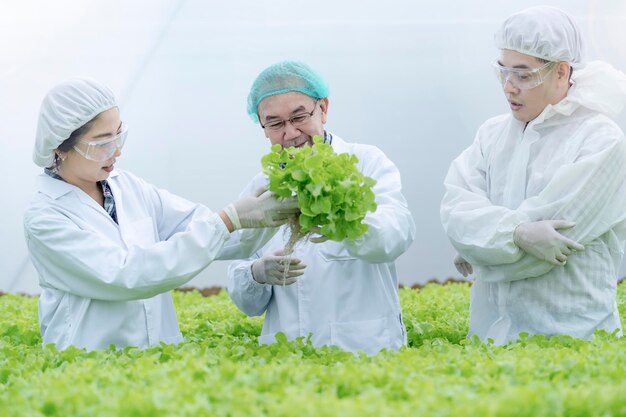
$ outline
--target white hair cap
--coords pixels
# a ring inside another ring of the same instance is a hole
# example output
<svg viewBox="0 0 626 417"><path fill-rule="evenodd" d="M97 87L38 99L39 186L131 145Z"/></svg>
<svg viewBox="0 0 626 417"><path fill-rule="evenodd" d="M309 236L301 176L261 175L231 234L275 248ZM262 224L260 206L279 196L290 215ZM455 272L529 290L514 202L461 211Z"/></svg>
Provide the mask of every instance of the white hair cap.
<svg viewBox="0 0 626 417"><path fill-rule="evenodd" d="M63 82L52 88L43 100L40 109L33 153L33 161L40 167L50 167L54 161L54 150L63 142L70 137L71 133L81 127L101 113L116 106L114 94L109 88L89 78L74 78Z"/></svg>
<svg viewBox="0 0 626 417"><path fill-rule="evenodd" d="M512 15L506 19L495 35L495 44L498 49L507 49L553 62L563 61L569 63L572 67L577 68L584 66L585 60L584 41L579 27L574 18L561 9L548 6L539 6L526 9Z"/></svg>

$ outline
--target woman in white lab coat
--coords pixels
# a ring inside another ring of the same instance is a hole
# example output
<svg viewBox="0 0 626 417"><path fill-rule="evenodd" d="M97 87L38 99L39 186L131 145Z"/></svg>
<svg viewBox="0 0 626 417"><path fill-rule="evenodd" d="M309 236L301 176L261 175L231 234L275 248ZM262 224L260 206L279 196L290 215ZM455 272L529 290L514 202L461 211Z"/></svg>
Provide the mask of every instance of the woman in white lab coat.
<svg viewBox="0 0 626 417"><path fill-rule="evenodd" d="M291 200L278 201L274 195L260 190L233 203L218 213L158 188L127 172L114 168L128 133L111 91L93 80L79 78L60 83L48 93L41 106L33 156L35 163L45 169L38 179L37 192L27 208L24 217L25 236L31 259L38 273L42 291L39 302L39 319L44 344L54 343L60 350L72 345L90 350L114 345L119 348L130 345L142 348L159 344L182 342L170 291L190 280L215 259L233 259L247 257L271 238L276 229L260 229L282 224L296 211L297 203ZM260 228L255 230L232 232L242 228Z"/></svg>

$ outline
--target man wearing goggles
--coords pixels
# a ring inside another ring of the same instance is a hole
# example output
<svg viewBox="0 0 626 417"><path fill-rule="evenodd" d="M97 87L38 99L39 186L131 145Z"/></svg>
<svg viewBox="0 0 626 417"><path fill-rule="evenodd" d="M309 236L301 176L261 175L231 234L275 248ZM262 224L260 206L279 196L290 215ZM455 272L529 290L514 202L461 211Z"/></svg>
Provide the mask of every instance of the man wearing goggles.
<svg viewBox="0 0 626 417"><path fill-rule="evenodd" d="M571 67L567 62L560 62L548 61L512 50L502 48L500 59L493 64L497 77L501 84L514 118L526 123L536 118L547 106L558 103L566 94L569 86ZM561 81L554 84L554 80ZM543 84L547 81L552 81L547 84Z"/></svg>
<svg viewBox="0 0 626 417"><path fill-rule="evenodd" d="M540 6L524 10L507 18L494 38L501 55L494 66L511 113L492 118L481 126L473 143L452 163L445 181L446 192L441 205L442 222L450 241L459 253L453 262L462 275L475 274L470 311L470 333L500 344L516 339L520 332L549 335L564 334L589 339L596 329L622 332L615 300L615 289L626 233L626 142L623 132L611 119L618 115L626 102L626 76L600 60L586 63L583 56L584 41L576 21L564 11L552 7Z"/></svg>

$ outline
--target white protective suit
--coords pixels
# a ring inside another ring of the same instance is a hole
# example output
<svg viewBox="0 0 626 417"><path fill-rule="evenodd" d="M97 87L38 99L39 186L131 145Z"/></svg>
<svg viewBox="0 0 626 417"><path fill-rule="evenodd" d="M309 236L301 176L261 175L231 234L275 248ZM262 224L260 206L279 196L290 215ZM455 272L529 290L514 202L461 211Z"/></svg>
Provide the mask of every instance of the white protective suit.
<svg viewBox="0 0 626 417"><path fill-rule="evenodd" d="M283 332L289 340L312 333L311 341L315 346L334 345L348 351L362 351L373 355L383 348L397 349L407 343L398 296L398 284L394 262L396 258L406 251L414 239L415 225L402 192L400 174L395 165L376 146L348 143L333 135L331 142L335 152L355 154L359 158L358 169L364 174L378 181L374 188L378 207L375 213L368 213L363 221L370 226L365 235L354 241L314 243L308 242L296 246L293 256L303 261L307 266L302 276L291 286L276 286L260 284L252 278L251 267L254 260L285 246L289 234L285 225L252 259L233 262L229 269L229 294L236 305L247 315L256 316L266 313L263 329L258 341L263 344L274 342L276 333ZM267 177L259 173L246 188L244 194L267 183Z"/></svg>
<svg viewBox="0 0 626 417"><path fill-rule="evenodd" d="M622 109L626 96L625 76L604 63L591 61L586 67L573 72L574 84L561 102L546 107L543 112L524 129L524 124L508 114L490 119L479 130L473 144L453 161L445 181L446 192L441 205L441 216L445 231L459 254L474 266L476 280L471 290L470 333L499 344L516 339L520 332L549 335L566 334L580 338L590 338L596 329L616 330L621 328L616 302L617 271L621 263L626 232L626 144L623 132L608 116L615 117ZM560 233L585 245L585 250L570 255L565 266L555 266L524 252L513 243L513 232L520 223L548 219L574 221L576 226Z"/></svg>
<svg viewBox="0 0 626 417"><path fill-rule="evenodd" d="M247 258L276 232L276 228L239 231L231 235L218 215L201 205L195 204L151 185L125 171L114 170L108 179L115 201L119 226L97 202L77 187L42 173L38 178L38 192L26 210L24 218L25 236L32 261L38 272L42 290L39 302L39 317L44 344L55 343L58 349L64 349L71 345L88 349L106 348L113 344L118 347L130 345L143 348L164 343L182 342L170 291L190 280L215 259Z"/></svg>

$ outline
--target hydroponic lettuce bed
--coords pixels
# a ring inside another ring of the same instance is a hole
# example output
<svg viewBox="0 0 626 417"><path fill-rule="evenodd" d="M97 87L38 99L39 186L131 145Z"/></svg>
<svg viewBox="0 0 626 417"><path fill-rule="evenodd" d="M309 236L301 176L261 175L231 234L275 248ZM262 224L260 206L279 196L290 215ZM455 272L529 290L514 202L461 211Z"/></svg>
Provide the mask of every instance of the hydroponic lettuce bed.
<svg viewBox="0 0 626 417"><path fill-rule="evenodd" d="M547 339L535 336L501 348L465 338L468 322L469 286L465 284L427 285L422 290L402 289L401 297L410 346L399 352L383 352L375 357L355 356L332 348L314 348L304 340L259 347L256 341L263 321L259 318L247 318L234 307L224 292L214 297L203 298L198 292L174 293L180 322L186 342L178 346L161 346L143 351L132 348L87 353L76 349L58 352L52 347L41 348L37 320L37 299L12 295L0 296L0 416L7 416L353 416L626 416L626 340L599 332L591 343L564 337ZM626 284L620 284L618 298L623 323L626 309Z"/></svg>

